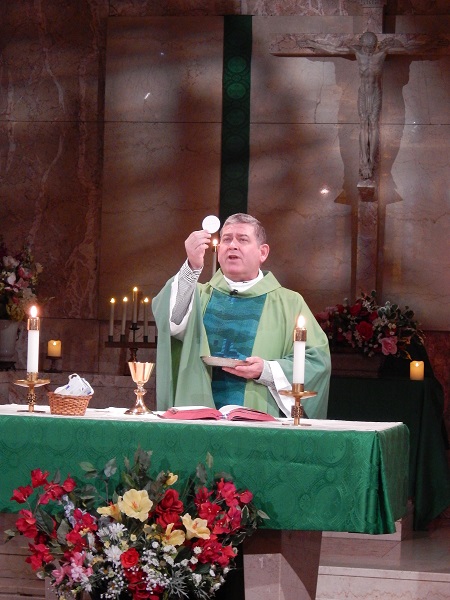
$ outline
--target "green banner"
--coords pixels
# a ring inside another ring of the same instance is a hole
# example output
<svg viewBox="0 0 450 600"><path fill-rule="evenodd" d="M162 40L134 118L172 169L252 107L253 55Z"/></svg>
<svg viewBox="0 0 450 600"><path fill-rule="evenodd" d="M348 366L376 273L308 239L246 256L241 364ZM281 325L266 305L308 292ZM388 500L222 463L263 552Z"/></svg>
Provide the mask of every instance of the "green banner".
<svg viewBox="0 0 450 600"><path fill-rule="evenodd" d="M252 16L224 16L223 89L221 167L220 202L219 214L222 224L229 215L238 212L247 212L248 196L249 148L250 112L251 54L252 50Z"/></svg>

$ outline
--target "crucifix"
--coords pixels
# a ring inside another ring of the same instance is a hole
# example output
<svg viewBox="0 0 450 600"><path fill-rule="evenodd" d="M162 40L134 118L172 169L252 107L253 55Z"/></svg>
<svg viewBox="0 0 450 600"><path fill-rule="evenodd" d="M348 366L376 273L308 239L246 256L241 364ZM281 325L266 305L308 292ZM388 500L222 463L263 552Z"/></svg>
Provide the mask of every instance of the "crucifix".
<svg viewBox="0 0 450 600"><path fill-rule="evenodd" d="M380 140L379 131L379 119L381 111L382 93L382 76L383 66L387 55L411 55L429 59L450 54L450 34L438 34L431 36L423 34L389 34L366 31L359 34L287 34L277 36L270 45L270 53L275 56L284 57L338 57L356 60L359 73L359 84L357 104L360 123L359 140L359 180L357 184L357 198L352 201L352 243L351 292L353 297L362 290L366 291L376 289L378 294L382 294L384 206L393 200L385 199L383 203L378 202L377 181L380 175L377 171ZM382 0L376 8L367 8L367 23L371 23L374 29L382 28Z"/></svg>

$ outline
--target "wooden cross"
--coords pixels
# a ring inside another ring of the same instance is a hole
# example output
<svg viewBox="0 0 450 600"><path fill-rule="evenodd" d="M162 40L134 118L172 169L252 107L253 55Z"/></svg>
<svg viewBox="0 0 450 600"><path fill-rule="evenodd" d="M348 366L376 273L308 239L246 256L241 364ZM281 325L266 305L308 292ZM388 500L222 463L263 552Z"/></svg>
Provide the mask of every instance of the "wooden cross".
<svg viewBox="0 0 450 600"><path fill-rule="evenodd" d="M358 96L358 109L360 120L360 161L359 170L362 180L360 187L374 187L373 176L378 151L379 129L379 118L381 110L382 88L382 68L387 54L396 55L421 55L435 56L450 54L450 34L431 36L419 34L376 34L372 32L366 32L358 35L320 34L313 35L305 34L288 34L279 36L270 44L270 53L276 56L291 57L333 57L356 58L359 67L360 85Z"/></svg>
<svg viewBox="0 0 450 600"><path fill-rule="evenodd" d="M368 291L376 289L380 299L382 294L383 266L384 212L386 204L396 200L391 198L379 205L375 180L379 142L379 122L382 94L382 68L387 55L408 55L432 58L450 54L450 34L437 34L432 37L424 34L391 34L366 32L362 34L289 34L277 36L270 45L270 53L275 56L286 57L339 57L357 60L360 78L360 87L358 93L358 109L360 120L359 148L360 152L359 169L360 180L356 183L360 202L353 198L351 190L343 202L352 205L351 295L356 296L361 290ZM367 17L382 24L381 13L383 1L375 8L367 8Z"/></svg>

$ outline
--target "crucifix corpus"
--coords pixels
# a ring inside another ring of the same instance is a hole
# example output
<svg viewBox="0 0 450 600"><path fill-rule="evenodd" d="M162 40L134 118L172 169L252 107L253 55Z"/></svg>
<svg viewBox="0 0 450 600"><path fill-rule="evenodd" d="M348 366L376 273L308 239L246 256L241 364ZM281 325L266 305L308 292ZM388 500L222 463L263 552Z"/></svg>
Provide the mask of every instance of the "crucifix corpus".
<svg viewBox="0 0 450 600"><path fill-rule="evenodd" d="M276 56L287 57L312 57L331 56L351 58L355 57L358 64L360 80L358 95L358 111L360 122L359 149L359 173L363 181L357 187L374 187L373 176L376 163L379 141L379 122L382 98L382 69L387 54L398 55L419 55L425 58L447 54L450 54L450 35L446 34L431 36L420 34L377 34L367 31L359 35L319 34L288 34L279 36L270 44L270 53Z"/></svg>

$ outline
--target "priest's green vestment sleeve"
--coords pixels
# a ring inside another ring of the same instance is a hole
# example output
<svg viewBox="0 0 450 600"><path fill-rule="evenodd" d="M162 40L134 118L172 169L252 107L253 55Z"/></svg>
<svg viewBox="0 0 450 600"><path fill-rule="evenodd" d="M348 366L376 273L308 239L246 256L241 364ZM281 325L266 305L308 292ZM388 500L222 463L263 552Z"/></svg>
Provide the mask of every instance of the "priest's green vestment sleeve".
<svg viewBox="0 0 450 600"><path fill-rule="evenodd" d="M173 406L203 405L215 407L211 389L211 367L207 367L200 357L211 355L203 322L203 315L214 289L228 294L230 290L219 269L207 284L197 284L194 294L193 306L182 342L170 335L170 297L173 278L169 280L159 294L153 299L152 306L158 333L156 368L156 397L158 410L166 410ZM239 293L239 297L251 297L267 295L253 346L252 356L258 356L268 361L277 361L289 382L292 382L293 360L293 333L299 314L304 315L307 331L305 374L305 390L317 391L317 396L305 399L302 403L309 418L326 418L327 412L330 374L331 366L328 339L300 294L282 287L271 272L264 272L264 277L248 290ZM244 406L279 416L280 410L276 401L267 387L249 379L246 384Z"/></svg>

